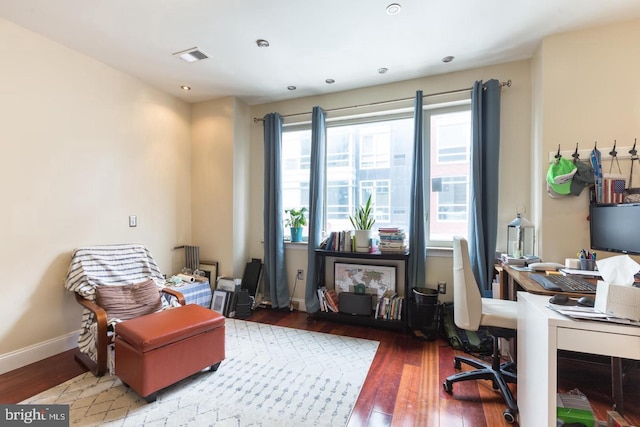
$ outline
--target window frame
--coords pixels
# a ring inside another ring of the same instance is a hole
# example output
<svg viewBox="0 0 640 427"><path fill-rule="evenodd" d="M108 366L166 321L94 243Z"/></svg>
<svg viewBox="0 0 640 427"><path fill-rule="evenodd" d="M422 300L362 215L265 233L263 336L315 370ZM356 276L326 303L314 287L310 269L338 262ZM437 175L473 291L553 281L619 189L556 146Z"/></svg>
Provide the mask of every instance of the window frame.
<svg viewBox="0 0 640 427"><path fill-rule="evenodd" d="M430 196L431 188L431 171L432 167L431 158L431 131L430 127L431 117L437 114L445 114L471 110L471 102L470 97L455 101L423 105L423 132L425 144L423 148L423 158L424 164L429 166L424 170L424 188L427 193L424 197L426 211L438 216L438 212L432 212ZM406 108L397 110L390 110L368 115L346 116L327 119L326 128L352 125L383 122L391 120L413 118L413 108ZM442 240L430 239L430 225L427 217L426 224L427 247L448 249L453 247L453 240ZM283 133L292 131L311 130L311 122L283 124ZM322 207L324 220L323 229L326 229L326 222L328 218L328 185L325 185L325 203ZM470 194L470 171L466 180L467 190L467 224L469 220ZM470 163L471 147L471 135L467 155L467 163ZM349 162L361 162L360 156L355 157L351 156ZM399 209L393 206L388 206L387 215L391 215L394 209ZM450 161L442 164L466 163L463 161ZM390 164L385 167L393 167L394 158L390 156ZM305 234L303 241L307 243L308 239ZM330 161L327 152L327 166ZM391 192L391 186L388 186L389 192Z"/></svg>

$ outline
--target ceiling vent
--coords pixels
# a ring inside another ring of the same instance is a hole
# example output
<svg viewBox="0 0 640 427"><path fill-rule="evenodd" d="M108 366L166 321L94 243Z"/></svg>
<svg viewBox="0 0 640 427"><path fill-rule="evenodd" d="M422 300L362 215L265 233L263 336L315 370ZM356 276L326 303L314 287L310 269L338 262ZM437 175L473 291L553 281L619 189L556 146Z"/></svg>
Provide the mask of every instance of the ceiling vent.
<svg viewBox="0 0 640 427"><path fill-rule="evenodd" d="M183 60L187 62L194 62L205 59L210 57L197 47L196 47L182 51L173 53L173 55L178 57Z"/></svg>

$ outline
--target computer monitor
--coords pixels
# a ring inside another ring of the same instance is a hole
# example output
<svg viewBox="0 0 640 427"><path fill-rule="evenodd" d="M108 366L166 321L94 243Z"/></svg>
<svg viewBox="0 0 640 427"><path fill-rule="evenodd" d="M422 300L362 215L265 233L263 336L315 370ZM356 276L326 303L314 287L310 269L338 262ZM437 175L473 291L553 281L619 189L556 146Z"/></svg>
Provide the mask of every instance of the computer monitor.
<svg viewBox="0 0 640 427"><path fill-rule="evenodd" d="M636 255L640 255L640 204L592 204L590 207L590 241L591 249L630 254Z"/></svg>

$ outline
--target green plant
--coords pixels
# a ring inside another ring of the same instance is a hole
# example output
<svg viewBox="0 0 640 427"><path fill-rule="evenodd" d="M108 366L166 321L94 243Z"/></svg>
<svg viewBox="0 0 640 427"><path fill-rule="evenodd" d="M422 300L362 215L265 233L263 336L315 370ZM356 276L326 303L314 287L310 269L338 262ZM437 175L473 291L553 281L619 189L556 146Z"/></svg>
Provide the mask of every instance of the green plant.
<svg viewBox="0 0 640 427"><path fill-rule="evenodd" d="M307 219L306 214L309 210L305 207L298 209L291 209L285 210L285 214L288 214L289 216L285 221L285 226L293 228L300 228L304 227L307 223Z"/></svg>
<svg viewBox="0 0 640 427"><path fill-rule="evenodd" d="M372 205L371 194L370 194L365 205L357 208L353 216L349 216L350 221L356 230L370 230L375 222L375 218L372 217L372 211L373 207Z"/></svg>

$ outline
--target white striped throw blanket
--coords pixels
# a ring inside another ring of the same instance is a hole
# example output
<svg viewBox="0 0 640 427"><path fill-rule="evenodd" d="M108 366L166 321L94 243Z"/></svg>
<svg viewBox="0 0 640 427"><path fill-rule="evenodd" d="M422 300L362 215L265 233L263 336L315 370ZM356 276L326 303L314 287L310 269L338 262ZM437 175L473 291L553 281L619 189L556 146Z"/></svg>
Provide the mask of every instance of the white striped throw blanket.
<svg viewBox="0 0 640 427"><path fill-rule="evenodd" d="M65 288L76 293L89 300L96 301L96 286L118 286L141 283L151 277L160 288L164 286L165 281L154 259L146 247L140 244L118 244L86 247L76 249L73 254L65 281ZM87 354L92 360L97 361L96 337L97 329L93 313L84 308L78 344L80 351ZM109 350L109 370L113 373L113 361ZM119 322L119 319L108 319L110 324ZM163 297L163 306L167 306L166 302Z"/></svg>

